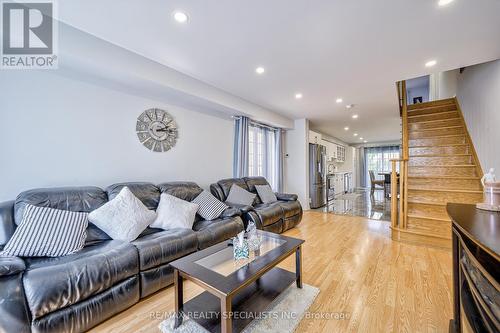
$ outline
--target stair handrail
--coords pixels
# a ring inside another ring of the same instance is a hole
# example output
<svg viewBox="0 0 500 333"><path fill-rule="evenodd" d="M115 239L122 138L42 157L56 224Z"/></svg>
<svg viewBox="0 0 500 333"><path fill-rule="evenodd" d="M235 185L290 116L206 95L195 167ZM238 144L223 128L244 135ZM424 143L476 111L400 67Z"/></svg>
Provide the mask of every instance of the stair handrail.
<svg viewBox="0 0 500 333"><path fill-rule="evenodd" d="M402 127L402 159L408 159L409 151L408 145L409 145L408 121L408 113L407 98L406 81L404 80L400 83L401 89L401 100L400 105L401 109Z"/></svg>
<svg viewBox="0 0 500 333"><path fill-rule="evenodd" d="M409 140L407 94L406 85L406 80L396 82L400 115L402 120L401 129L402 140L401 151L401 155L400 159L391 160L391 194L391 226L394 228L406 228L407 221L408 201L408 190L407 186L408 178ZM399 163L399 178L397 174L397 163ZM399 180L399 203L398 200L398 178Z"/></svg>
<svg viewBox="0 0 500 333"><path fill-rule="evenodd" d="M391 159L391 227L394 228L405 229L407 224L407 219L408 203L407 199L408 193L407 183L408 175L408 159ZM397 166L399 166L399 174L398 170Z"/></svg>

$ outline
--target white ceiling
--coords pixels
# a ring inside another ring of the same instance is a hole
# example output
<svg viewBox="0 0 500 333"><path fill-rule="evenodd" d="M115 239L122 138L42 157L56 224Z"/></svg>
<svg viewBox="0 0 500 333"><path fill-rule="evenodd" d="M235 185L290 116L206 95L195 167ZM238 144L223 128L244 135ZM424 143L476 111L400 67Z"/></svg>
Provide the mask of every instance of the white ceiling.
<svg viewBox="0 0 500 333"><path fill-rule="evenodd" d="M436 59L438 63L431 71L446 70L500 58L500 0L456 0L447 7L438 7L437 0L348 0L254 0L250 1L218 0L163 1L99 0L59 1L59 16L62 21L273 111L294 119L307 117L311 120L311 127L348 142L360 142L351 135L355 131L370 142L399 139L399 118L394 81L429 74L430 70L423 65L427 60ZM171 14L179 8L189 14L189 24L181 25L173 20ZM256 66L264 66L267 72L261 76L254 74ZM304 96L300 101L294 98L295 92L301 92ZM336 97L343 97L343 105L335 104ZM345 107L346 102L356 106L349 112ZM359 113L359 119L353 121L351 113ZM344 125L352 129L348 132L343 131Z"/></svg>

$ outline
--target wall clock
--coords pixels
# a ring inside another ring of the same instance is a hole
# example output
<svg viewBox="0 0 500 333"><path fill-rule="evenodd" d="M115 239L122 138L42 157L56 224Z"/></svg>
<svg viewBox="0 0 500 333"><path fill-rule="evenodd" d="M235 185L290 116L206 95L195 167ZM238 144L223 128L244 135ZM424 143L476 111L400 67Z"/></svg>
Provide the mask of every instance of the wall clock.
<svg viewBox="0 0 500 333"><path fill-rule="evenodd" d="M141 143L147 148L155 152L166 152L175 146L178 135L177 126L173 117L166 111L154 108L145 111L138 117L136 125L136 133Z"/></svg>

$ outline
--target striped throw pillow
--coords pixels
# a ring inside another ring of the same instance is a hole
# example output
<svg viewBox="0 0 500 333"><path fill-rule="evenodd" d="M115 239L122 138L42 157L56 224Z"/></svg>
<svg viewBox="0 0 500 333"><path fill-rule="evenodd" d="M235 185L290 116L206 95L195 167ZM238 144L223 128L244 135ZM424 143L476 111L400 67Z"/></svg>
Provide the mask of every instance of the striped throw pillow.
<svg viewBox="0 0 500 333"><path fill-rule="evenodd" d="M197 213L206 220L213 220L219 217L225 209L229 208L227 205L220 201L208 191L205 190L197 196L192 202L199 205Z"/></svg>
<svg viewBox="0 0 500 333"><path fill-rule="evenodd" d="M82 249L84 247L86 236L86 231L88 224L88 213L68 211L44 207L39 207L28 204L24 211L22 220L16 229L13 235L3 249L2 255L6 255L24 257L54 257L67 255Z"/></svg>

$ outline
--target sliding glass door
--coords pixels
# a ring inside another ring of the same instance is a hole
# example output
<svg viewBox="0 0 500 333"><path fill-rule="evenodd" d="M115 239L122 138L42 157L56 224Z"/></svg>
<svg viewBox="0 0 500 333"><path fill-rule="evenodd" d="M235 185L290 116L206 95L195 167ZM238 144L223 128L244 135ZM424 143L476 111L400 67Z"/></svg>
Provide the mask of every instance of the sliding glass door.
<svg viewBox="0 0 500 333"><path fill-rule="evenodd" d="M278 185L277 154L276 139L277 131L269 128L251 124L249 127L249 131L248 135L249 139L249 148L248 171L248 176L262 176L266 178L273 189L278 190Z"/></svg>
<svg viewBox="0 0 500 333"><path fill-rule="evenodd" d="M384 178L378 174L381 173L391 172L391 159L399 159L400 153L400 146L385 146L383 147L371 147L365 148L365 172L366 186L370 187L370 171L373 171L375 178L380 179ZM399 168L399 164L397 164L397 168Z"/></svg>

